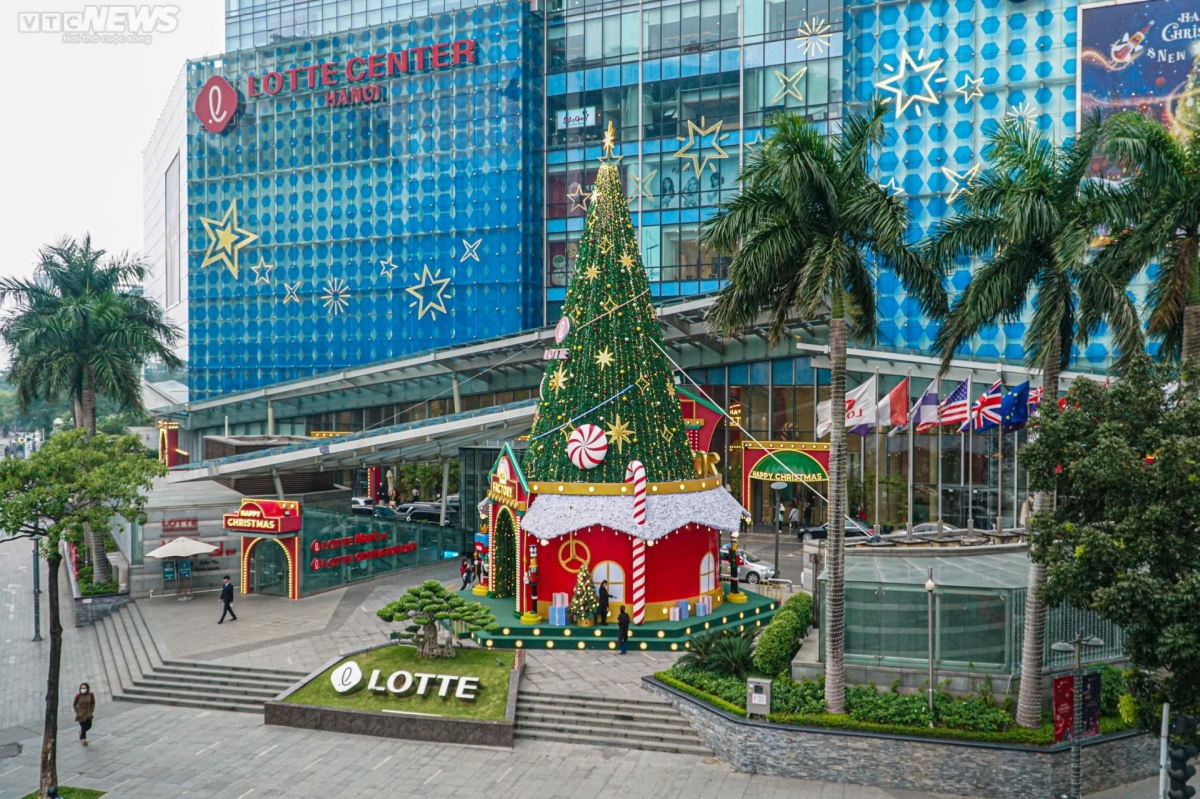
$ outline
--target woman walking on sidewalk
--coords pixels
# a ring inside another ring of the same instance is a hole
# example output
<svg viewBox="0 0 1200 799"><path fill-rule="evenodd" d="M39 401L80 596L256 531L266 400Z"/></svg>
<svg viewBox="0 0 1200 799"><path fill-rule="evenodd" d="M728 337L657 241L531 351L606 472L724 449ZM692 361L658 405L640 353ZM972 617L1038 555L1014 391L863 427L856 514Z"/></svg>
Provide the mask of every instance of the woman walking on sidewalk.
<svg viewBox="0 0 1200 799"><path fill-rule="evenodd" d="M87 733L92 726L95 704L95 695L90 691L90 687L87 683L83 683L73 701L73 707L75 714L75 719L80 725L79 739L84 746L88 746Z"/></svg>

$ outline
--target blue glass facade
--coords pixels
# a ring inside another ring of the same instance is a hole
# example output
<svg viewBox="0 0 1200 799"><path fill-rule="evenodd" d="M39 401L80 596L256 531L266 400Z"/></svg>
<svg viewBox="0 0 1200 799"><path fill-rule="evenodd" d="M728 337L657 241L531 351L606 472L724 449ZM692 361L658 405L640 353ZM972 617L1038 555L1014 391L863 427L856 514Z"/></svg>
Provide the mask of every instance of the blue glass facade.
<svg viewBox="0 0 1200 799"><path fill-rule="evenodd" d="M188 114L189 383L193 400L451 344L518 331L540 324L543 318L541 209L543 203L542 24L522 2L502 2L318 38L241 51L187 65L189 107L213 75L223 76L240 94L239 114L222 133L212 133ZM406 72L350 85L347 70L361 75L370 56L384 75L387 54L406 50ZM380 85L378 102L343 105L325 93ZM471 56L446 49L441 64L430 45L472 41ZM322 70L305 67L330 63L335 85L321 86Z"/></svg>
<svg viewBox="0 0 1200 799"><path fill-rule="evenodd" d="M766 118L779 109L803 113L825 130L835 130L845 114L874 95L892 99L895 108L888 142L872 163L879 183L906 197L914 218L912 240L931 232L981 171L988 127L1006 116L1018 117L1061 142L1075 132L1078 8L1071 0L944 0L894 2L841 0L549 0L548 4L500 5L502 9L526 8L520 49L531 57L519 70L520 106L530 114L525 131L538 140L522 139L527 176L543 168L540 188L522 184L522 266L512 268L524 274L521 317L534 325L557 320L582 230L602 133L611 121L617 130L621 170L654 295L661 300L715 292L726 278L727 263L698 246L699 225L736 191L737 169L762 137ZM476 0L228 0L227 41L230 48L308 46L309 38L398 21L408 31L422 15L477 15L492 7ZM893 273L879 273L880 347L927 352L937 329L905 295ZM1025 322L1017 320L983 332L961 355L1019 363L1024 361ZM1081 368L1104 368L1112 354L1102 334L1074 358ZM467 306L460 295L457 338L470 339L479 333L463 320L469 311L493 315L497 303ZM949 280L953 292L965 288L973 265L963 262Z"/></svg>

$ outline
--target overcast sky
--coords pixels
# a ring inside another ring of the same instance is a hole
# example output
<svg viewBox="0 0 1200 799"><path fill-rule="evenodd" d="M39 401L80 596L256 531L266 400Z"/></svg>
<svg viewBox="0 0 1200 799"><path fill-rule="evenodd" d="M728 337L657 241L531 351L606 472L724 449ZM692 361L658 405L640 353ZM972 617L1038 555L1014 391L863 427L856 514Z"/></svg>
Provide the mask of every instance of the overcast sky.
<svg viewBox="0 0 1200 799"><path fill-rule="evenodd" d="M162 7L178 9L174 31L153 33L151 43L66 43L62 34L21 30L30 24L28 10L82 11L89 6L80 0L15 0L0 18L0 50L5 56L3 103L9 121L0 128L0 154L4 187L0 218L0 275L30 275L39 247L66 234L90 232L96 245L110 251L142 251L142 153L184 60L223 52L224 0L171 0ZM108 8L144 5L148 0L120 0Z"/></svg>

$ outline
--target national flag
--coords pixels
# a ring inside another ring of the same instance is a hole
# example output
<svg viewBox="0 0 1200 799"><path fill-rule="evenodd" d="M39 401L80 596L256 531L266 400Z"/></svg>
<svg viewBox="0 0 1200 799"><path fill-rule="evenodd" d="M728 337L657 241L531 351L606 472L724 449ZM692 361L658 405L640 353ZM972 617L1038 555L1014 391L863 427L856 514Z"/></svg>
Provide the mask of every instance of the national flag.
<svg viewBox="0 0 1200 799"><path fill-rule="evenodd" d="M976 400L971 409L970 419L961 426L959 432L973 431L977 433L982 432L997 426L1001 423L1000 408L1004 391L1002 381L998 380Z"/></svg>
<svg viewBox="0 0 1200 799"><path fill-rule="evenodd" d="M1040 405L1043 394L1043 387L1040 386L1029 391L1029 414L1031 415L1036 412Z"/></svg>
<svg viewBox="0 0 1200 799"><path fill-rule="evenodd" d="M939 405L940 425L956 424L966 422L969 418L969 405L970 379L968 378L960 383Z"/></svg>
<svg viewBox="0 0 1200 799"><path fill-rule="evenodd" d="M1000 408L1000 413L1002 420L1002 433L1008 433L1015 432L1025 427L1029 418L1030 396L1029 382L1026 381L1007 392L1003 397Z"/></svg>
<svg viewBox="0 0 1200 799"><path fill-rule="evenodd" d="M889 427L902 426L907 422L909 381L907 377L881 399L876 409L873 423L861 424L851 428L849 432L863 435L870 431L872 427Z"/></svg>
<svg viewBox="0 0 1200 799"><path fill-rule="evenodd" d="M873 377L846 394L845 411L846 428L850 428L857 425L873 425L876 417L875 378ZM818 404L816 437L821 438L828 434L832 427L831 408L831 401L827 400Z"/></svg>
<svg viewBox="0 0 1200 799"><path fill-rule="evenodd" d="M925 433L938 425L938 414L939 410L937 393L936 388L938 384L934 381L918 399L910 414L910 424L915 425L915 433Z"/></svg>

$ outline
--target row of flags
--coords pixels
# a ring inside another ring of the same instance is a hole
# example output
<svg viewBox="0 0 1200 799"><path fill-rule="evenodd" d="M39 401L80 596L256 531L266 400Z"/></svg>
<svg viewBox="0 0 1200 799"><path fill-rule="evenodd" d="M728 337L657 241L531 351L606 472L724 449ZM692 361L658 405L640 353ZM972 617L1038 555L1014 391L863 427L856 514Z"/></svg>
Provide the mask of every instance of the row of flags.
<svg viewBox="0 0 1200 799"><path fill-rule="evenodd" d="M912 424L916 433L926 433L939 426L959 425L956 432L982 432L998 427L1005 433L1015 432L1025 427L1031 415L1037 410L1042 398L1042 387L1031 389L1028 380L1007 391L999 379L971 403L971 379L962 380L942 401L937 397L937 382L931 384L912 407L908 407L909 381L908 377L877 401L876 380L874 376L846 394L846 432L863 435L876 427L890 428L894 433ZM822 438L832 428L831 404L828 400L818 404L816 438Z"/></svg>

